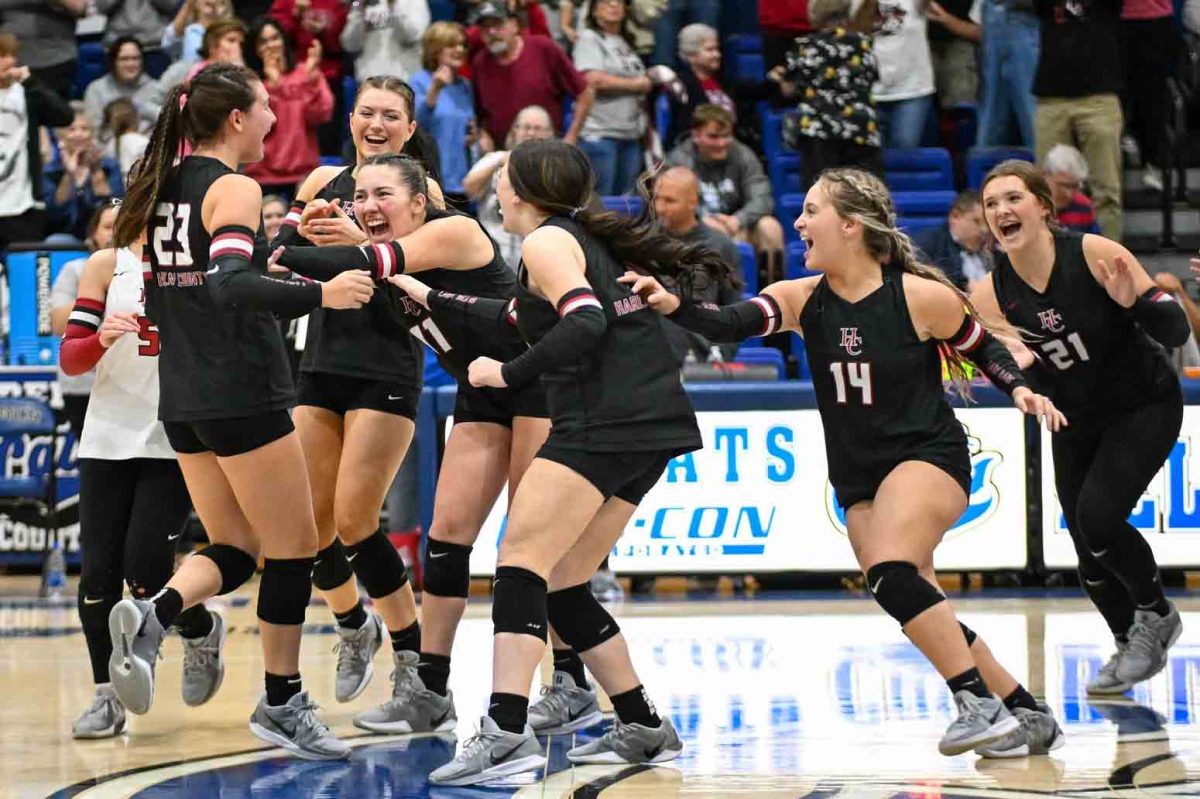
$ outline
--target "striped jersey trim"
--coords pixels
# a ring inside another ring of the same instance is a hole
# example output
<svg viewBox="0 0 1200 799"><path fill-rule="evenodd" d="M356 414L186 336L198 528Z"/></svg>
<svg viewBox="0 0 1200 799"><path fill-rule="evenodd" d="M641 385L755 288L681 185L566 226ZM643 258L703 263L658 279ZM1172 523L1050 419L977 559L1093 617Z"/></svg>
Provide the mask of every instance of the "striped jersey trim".
<svg viewBox="0 0 1200 799"><path fill-rule="evenodd" d="M561 319L588 306L603 310L603 306L592 292L584 289L577 289L561 300L558 307L558 312Z"/></svg>
<svg viewBox="0 0 1200 799"><path fill-rule="evenodd" d="M759 335L763 336L770 335L778 331L782 325L782 319L777 304L772 300L763 295L752 297L750 301L759 307L764 317L764 327L762 331Z"/></svg>
<svg viewBox="0 0 1200 799"><path fill-rule="evenodd" d="M103 320L104 304L97 301L85 298L79 298L68 318L68 325L79 325L86 328L92 332L96 331Z"/></svg>
<svg viewBox="0 0 1200 799"><path fill-rule="evenodd" d="M212 240L209 253L209 259L214 260L220 257L230 255L241 255L249 259L253 254L253 238L247 234L231 232L217 234Z"/></svg>
<svg viewBox="0 0 1200 799"><path fill-rule="evenodd" d="M1149 300L1153 302L1175 302L1174 297L1158 288L1149 290L1145 296Z"/></svg>
<svg viewBox="0 0 1200 799"><path fill-rule="evenodd" d="M975 318L967 317L955 338L950 343L952 347L962 353L969 353L975 350L983 341L987 331Z"/></svg>
<svg viewBox="0 0 1200 799"><path fill-rule="evenodd" d="M508 323L513 326L517 326L517 319L516 298L511 298L505 307L505 318Z"/></svg>
<svg viewBox="0 0 1200 799"><path fill-rule="evenodd" d="M382 280L394 275L398 273L397 266L398 266L397 259L390 243L388 244L379 244L371 245L376 255L376 278Z"/></svg>
<svg viewBox="0 0 1200 799"><path fill-rule="evenodd" d="M288 212L281 224L296 228L300 224L302 212L305 204L295 200L291 205Z"/></svg>

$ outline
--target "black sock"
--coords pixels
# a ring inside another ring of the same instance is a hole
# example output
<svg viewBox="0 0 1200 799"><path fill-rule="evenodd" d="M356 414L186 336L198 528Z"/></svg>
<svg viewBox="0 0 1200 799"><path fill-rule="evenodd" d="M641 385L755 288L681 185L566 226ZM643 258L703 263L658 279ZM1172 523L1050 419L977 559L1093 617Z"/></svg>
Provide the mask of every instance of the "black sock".
<svg viewBox="0 0 1200 799"><path fill-rule="evenodd" d="M287 675L275 675L268 672L265 676L265 682L267 697L267 705L275 707L286 704L290 699L302 690L301 674Z"/></svg>
<svg viewBox="0 0 1200 799"><path fill-rule="evenodd" d="M1137 609L1145 611L1152 611L1160 616L1165 616L1170 613L1171 607L1165 595L1160 576L1156 568L1152 579L1147 582L1137 598Z"/></svg>
<svg viewBox="0 0 1200 799"><path fill-rule="evenodd" d="M441 696L447 696L447 685L451 664L450 656L430 653L420 652L418 666L418 674L427 689Z"/></svg>
<svg viewBox="0 0 1200 799"><path fill-rule="evenodd" d="M154 606L155 614L158 620L164 629L170 628L183 609L183 598L174 588L166 587L155 597L151 600Z"/></svg>
<svg viewBox="0 0 1200 799"><path fill-rule="evenodd" d="M1017 708L1023 708L1035 711L1039 710L1036 700L1022 685L1018 684L1016 688L1006 697L1003 700L1006 707L1011 711Z"/></svg>
<svg viewBox="0 0 1200 799"><path fill-rule="evenodd" d="M587 682L583 662L577 653L572 649L553 649L553 664L555 671L560 671L570 675L575 682L577 687L586 688Z"/></svg>
<svg viewBox="0 0 1200 799"><path fill-rule="evenodd" d="M947 680L947 684L953 694L964 690L968 691L981 698L987 698L991 695L977 667L973 667L960 674Z"/></svg>
<svg viewBox="0 0 1200 799"><path fill-rule="evenodd" d="M661 720L647 695L643 686L639 685L635 688L625 692L611 696L612 705L619 720L625 724L639 724L649 727L656 727L661 724Z"/></svg>
<svg viewBox="0 0 1200 799"><path fill-rule="evenodd" d="M338 626L347 629L360 629L367 623L367 616L362 603L360 599L350 610L340 613L334 613Z"/></svg>
<svg viewBox="0 0 1200 799"><path fill-rule="evenodd" d="M188 639L199 639L208 636L214 626L213 616L203 604L197 604L181 613L176 617L174 626L181 636Z"/></svg>
<svg viewBox="0 0 1200 799"><path fill-rule="evenodd" d="M393 652L408 651L418 652L420 647L420 629L419 622L415 621L412 624L402 630L389 633L391 641Z"/></svg>
<svg viewBox="0 0 1200 799"><path fill-rule="evenodd" d="M499 728L507 732L519 734L523 732L527 722L528 702L527 697L506 693L492 693L489 702L488 714L496 723Z"/></svg>

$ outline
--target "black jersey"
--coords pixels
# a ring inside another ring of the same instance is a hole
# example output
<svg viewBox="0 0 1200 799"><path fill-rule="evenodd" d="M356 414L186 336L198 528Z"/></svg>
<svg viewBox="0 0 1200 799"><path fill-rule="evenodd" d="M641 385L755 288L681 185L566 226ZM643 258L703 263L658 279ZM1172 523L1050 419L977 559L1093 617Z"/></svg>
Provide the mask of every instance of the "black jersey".
<svg viewBox="0 0 1200 799"><path fill-rule="evenodd" d="M216 180L234 171L216 159L191 155L183 160L163 186L148 228L145 251L152 272L148 285L147 311L158 328L161 348L159 359L160 386L159 417L165 421L191 421L248 416L287 408L294 404L293 383L283 338L274 315L266 311L224 310L217 305L206 283L212 239L202 222L201 212L206 193ZM229 245L245 253L265 275L265 237L260 225L255 241L234 241Z"/></svg>
<svg viewBox="0 0 1200 799"><path fill-rule="evenodd" d="M604 245L570 219L553 216L542 224L562 228L577 240L585 255L587 281L603 309L608 324L603 336L593 349L580 355L576 363L542 374L552 426L551 439L556 445L598 451L692 451L703 446L693 410L680 381L678 365L670 347L659 315L616 279L626 271ZM550 302L528 290L528 275L522 262L517 297L517 323L523 337L533 346L559 322L559 312Z"/></svg>
<svg viewBox="0 0 1200 799"><path fill-rule="evenodd" d="M924 460L970 472L966 434L950 407L944 390L938 340L921 341L914 327L903 288L903 272L885 266L882 286L854 304L838 296L822 277L801 312L800 322L823 426L830 478L840 497L858 494L851 488L867 482L876 484L894 467L905 460Z"/></svg>
<svg viewBox="0 0 1200 799"><path fill-rule="evenodd" d="M386 318L387 312L382 292L377 291L368 304L361 309L316 309L310 314L305 347L300 366L302 372L318 372L362 378L420 384L423 373L423 357L418 343L408 336L395 336ZM315 198L340 203L347 216L354 220L353 197L356 185L352 167L347 167L322 188Z"/></svg>
<svg viewBox="0 0 1200 799"><path fill-rule="evenodd" d="M1018 275L1006 255L999 256L993 276L996 299L1007 321L1031 335L1027 343L1040 357L1039 367L1028 371L1032 386L1052 400L1071 422L1129 411L1178 388L1178 379L1161 346L1142 331L1129 310L1115 303L1089 270L1083 250L1083 235L1072 231L1054 231L1055 260L1045 292L1037 292Z"/></svg>

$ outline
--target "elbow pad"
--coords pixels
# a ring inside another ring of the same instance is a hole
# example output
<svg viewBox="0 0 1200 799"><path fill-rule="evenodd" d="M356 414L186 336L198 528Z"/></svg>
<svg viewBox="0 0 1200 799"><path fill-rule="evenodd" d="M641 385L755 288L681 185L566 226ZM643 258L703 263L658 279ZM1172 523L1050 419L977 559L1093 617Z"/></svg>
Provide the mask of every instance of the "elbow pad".
<svg viewBox="0 0 1200 799"><path fill-rule="evenodd" d="M1164 346L1170 348L1179 347L1186 343L1192 331L1186 313L1180 304L1171 295L1155 287L1138 297L1130 310L1134 318L1146 333Z"/></svg>

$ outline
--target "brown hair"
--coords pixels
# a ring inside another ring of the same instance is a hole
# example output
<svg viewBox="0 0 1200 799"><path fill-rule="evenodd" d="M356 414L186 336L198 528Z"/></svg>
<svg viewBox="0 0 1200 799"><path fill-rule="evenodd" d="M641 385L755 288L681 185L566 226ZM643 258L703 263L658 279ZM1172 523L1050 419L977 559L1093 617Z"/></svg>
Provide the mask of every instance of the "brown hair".
<svg viewBox="0 0 1200 799"><path fill-rule="evenodd" d="M235 109L247 111L255 101L254 84L261 82L253 71L243 66L225 63L214 63L205 67L186 84L177 85L168 94L150 138L146 154L130 173L127 182L127 194L118 217L115 235L116 246L126 246L135 241L148 225L163 184L174 168L176 158L185 139L193 145L214 139L222 130L230 113Z"/></svg>
<svg viewBox="0 0 1200 799"><path fill-rule="evenodd" d="M422 38L422 67L431 72L438 67L438 59L442 50L451 47L457 42L461 41L466 46L466 32L459 23L439 21L430 25L426 30Z"/></svg>
<svg viewBox="0 0 1200 799"><path fill-rule="evenodd" d="M398 77L387 75L377 75L366 78L359 86L351 113L357 108L365 91L369 89L374 89L386 91L399 95L405 102L406 110L409 116L409 122L416 121L415 106L415 94L410 84Z"/></svg>
<svg viewBox="0 0 1200 799"><path fill-rule="evenodd" d="M20 41L14 34L9 31L0 31L0 56L16 56L20 48Z"/></svg>
<svg viewBox="0 0 1200 799"><path fill-rule="evenodd" d="M217 20L209 24L205 29L201 46L197 52L202 58L207 59L211 56L212 51L224 36L231 32L241 32L244 42L247 35L247 27L243 21L235 17L230 17Z"/></svg>
<svg viewBox="0 0 1200 799"><path fill-rule="evenodd" d="M1010 176L1019 178L1028 190L1042 206L1046 213L1046 224L1052 228L1058 228L1058 224L1050 188L1041 169L1033 163L1019 159L1008 159L998 164L987 173L980 187L981 196L990 182L996 179Z"/></svg>
<svg viewBox="0 0 1200 799"><path fill-rule="evenodd" d="M691 130L699 130L710 124L715 123L724 128L732 129L734 122L733 118L729 111L719 106L711 104L703 104L694 109L691 124Z"/></svg>
<svg viewBox="0 0 1200 799"><path fill-rule="evenodd" d="M131 132L137 132L139 125L139 119L136 107L130 98L121 97L113 100L106 105L104 111L104 125L110 133L114 139Z"/></svg>

